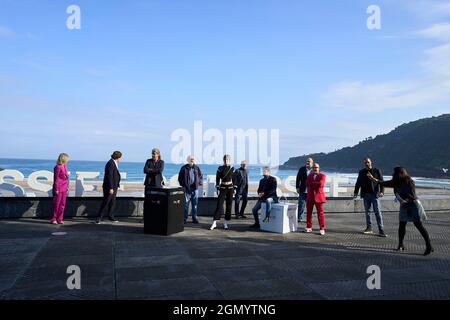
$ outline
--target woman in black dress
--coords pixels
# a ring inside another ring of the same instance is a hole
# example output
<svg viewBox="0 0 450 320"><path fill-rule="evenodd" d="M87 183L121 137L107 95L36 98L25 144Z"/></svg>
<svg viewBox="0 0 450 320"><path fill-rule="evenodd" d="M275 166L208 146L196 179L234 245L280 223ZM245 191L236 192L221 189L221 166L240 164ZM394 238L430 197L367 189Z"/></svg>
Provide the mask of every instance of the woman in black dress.
<svg viewBox="0 0 450 320"><path fill-rule="evenodd" d="M151 188L157 187L161 188L164 184L163 178L164 162L161 158L159 149L155 148L152 151L152 158L147 160L144 167L144 172L146 176L144 184L145 186L145 195L149 192Z"/></svg>
<svg viewBox="0 0 450 320"><path fill-rule="evenodd" d="M424 253L425 257L435 250L431 245L429 235L422 223L422 218L420 214L420 209L421 209L415 189L415 183L411 177L408 174L405 168L401 167L395 167L392 180L384 182L374 178L369 172L367 176L374 182L381 184L385 187L393 188L396 196L400 203L399 221L399 227L398 231L399 241L397 251L401 251L405 250L403 242L406 231L406 226L407 222L413 222L415 226L419 231L423 237L426 243L426 250Z"/></svg>
<svg viewBox="0 0 450 320"><path fill-rule="evenodd" d="M223 209L224 202L226 203L224 229L228 229L228 225L227 222L231 220L231 213L233 198L235 190L235 186L233 184L233 179L234 167L231 166L231 159L230 155L224 155L223 160L224 164L218 168L216 175L216 188L218 195L217 205L215 211L213 224L211 225L210 230L214 230L217 226L217 222L220 221Z"/></svg>

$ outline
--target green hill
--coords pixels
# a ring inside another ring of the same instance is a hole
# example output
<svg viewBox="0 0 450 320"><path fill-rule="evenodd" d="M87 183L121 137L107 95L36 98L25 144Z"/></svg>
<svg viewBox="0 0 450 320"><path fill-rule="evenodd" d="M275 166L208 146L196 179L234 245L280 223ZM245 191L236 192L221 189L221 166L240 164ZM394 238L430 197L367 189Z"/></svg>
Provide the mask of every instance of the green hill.
<svg viewBox="0 0 450 320"><path fill-rule="evenodd" d="M323 170L334 170L342 172L356 171L362 167L362 159L368 155L374 162L375 166L381 169L385 175L390 174L394 166L404 166L412 175L439 178L450 178L450 171L445 173L443 169L450 168L450 114L444 114L440 116L422 119L401 125L387 134L379 135L374 138L370 137L351 147L346 147L330 153L319 153L293 157L283 164L279 169L297 169L305 163L306 158L311 157L320 164Z"/></svg>

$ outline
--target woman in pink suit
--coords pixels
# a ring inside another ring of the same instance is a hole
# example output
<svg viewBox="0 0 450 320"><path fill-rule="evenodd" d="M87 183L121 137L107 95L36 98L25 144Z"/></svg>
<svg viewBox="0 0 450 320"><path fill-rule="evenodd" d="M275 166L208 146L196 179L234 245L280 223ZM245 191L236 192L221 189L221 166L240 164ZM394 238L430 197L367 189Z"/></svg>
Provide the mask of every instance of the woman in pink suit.
<svg viewBox="0 0 450 320"><path fill-rule="evenodd" d="M53 216L51 220L51 224L63 224L63 217L66 201L66 196L68 191L69 183L69 175L66 166L69 160L69 156L65 153L61 153L58 158L57 163L54 168L53 197Z"/></svg>
<svg viewBox="0 0 450 320"><path fill-rule="evenodd" d="M326 176L320 172L320 167L318 163L314 163L312 172L308 176L306 181L307 193L306 205L307 209L307 224L305 232L309 233L312 232L312 217L313 207L316 206L318 218L320 229L320 235L325 235L325 222L324 217L323 204L327 201L324 192L324 188L326 180Z"/></svg>

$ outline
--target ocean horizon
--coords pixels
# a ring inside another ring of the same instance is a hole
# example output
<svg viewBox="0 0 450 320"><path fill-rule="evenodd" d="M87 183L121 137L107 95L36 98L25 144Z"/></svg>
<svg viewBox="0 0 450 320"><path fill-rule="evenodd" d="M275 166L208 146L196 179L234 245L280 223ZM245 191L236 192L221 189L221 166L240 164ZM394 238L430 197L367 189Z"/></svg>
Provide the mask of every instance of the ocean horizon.
<svg viewBox="0 0 450 320"><path fill-rule="evenodd" d="M28 159L6 158L0 158L0 168L8 170L19 170L26 178L33 172L41 170L53 171L56 160L42 159ZM75 172L99 172L100 176L96 180L103 180L103 172L105 164L109 159L103 161L71 160L68 164L68 169L71 173L71 180L75 179ZM145 162L120 162L119 166L120 172L126 172L127 178L123 180L123 183L134 183L143 182L145 175L143 171ZM414 177L418 187L435 188L450 189L450 180L446 179L438 179L418 177ZM261 178L263 165L248 165L249 175L249 179L251 183L258 182ZM166 179L170 179L172 176L177 175L180 169L185 164L175 164L166 162L163 174ZM352 173L330 172L324 170L322 172L331 177L341 177L350 179L348 185L354 185L358 172ZM287 170L274 168L271 173L283 180L290 176L296 176L298 170ZM215 175L218 165L214 164L198 164L202 171L204 178L208 175ZM239 167L239 164L234 164L235 169ZM391 176L385 176L388 180Z"/></svg>

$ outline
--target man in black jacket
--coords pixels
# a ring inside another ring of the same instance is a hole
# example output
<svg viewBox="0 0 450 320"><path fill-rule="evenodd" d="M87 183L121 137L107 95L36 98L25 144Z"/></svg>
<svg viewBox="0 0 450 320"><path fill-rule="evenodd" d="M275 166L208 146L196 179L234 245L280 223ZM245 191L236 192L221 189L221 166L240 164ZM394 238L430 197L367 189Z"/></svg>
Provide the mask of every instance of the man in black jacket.
<svg viewBox="0 0 450 320"><path fill-rule="evenodd" d="M373 234L370 213L372 207L377 221L379 232L379 236L385 237L382 215L380 208L379 197L383 197L384 193L384 187L380 184L375 183L368 178L367 174L370 172L372 176L381 181L383 181L383 177L381 171L378 169L373 167L371 159L366 157L363 161L365 168L359 171L357 180L354 191L354 199L358 196L359 191L361 188L361 198L363 199L367 224L366 229L362 232L365 234Z"/></svg>
<svg viewBox="0 0 450 320"><path fill-rule="evenodd" d="M257 192L259 197L259 199L255 205L252 210L255 221L251 228L260 228L258 212L261 208L262 203L266 203L266 218L268 217L272 208L272 203L277 203L278 199L276 189L277 191L277 182L275 178L270 175L270 169L267 167L263 167L263 173L264 177L260 180L259 185Z"/></svg>
<svg viewBox="0 0 450 320"><path fill-rule="evenodd" d="M121 177L118 169L118 165L122 154L120 151L114 151L110 159L105 166L104 178L102 187L103 189L103 200L98 213L99 217L96 221L96 224L100 224L105 212L105 207L108 214L109 220L113 222L118 222L114 217L113 210L112 212L116 199L117 191L120 186Z"/></svg>
<svg viewBox="0 0 450 320"><path fill-rule="evenodd" d="M236 219L244 219L246 218L244 214L245 210L248 200L248 178L247 163L245 160L241 162L241 167L233 173L233 182L236 190L235 197L235 213ZM242 205L239 211L239 204L242 199Z"/></svg>
<svg viewBox="0 0 450 320"><path fill-rule="evenodd" d="M155 147L152 151L152 157L146 161L145 165L143 170L146 175L144 183L145 187L145 196L149 193L152 188L159 188L163 187L164 183L163 175L164 167L164 162L161 158L160 150Z"/></svg>
<svg viewBox="0 0 450 320"><path fill-rule="evenodd" d="M182 167L179 172L178 179L179 185L182 187L185 194L184 219L184 223L187 223L188 218L189 214L189 203L191 203L192 209L192 222L198 225L197 212L199 192L199 188L202 184L203 177L200 169L195 163L195 158L190 154L187 158L187 163Z"/></svg>
<svg viewBox="0 0 450 320"><path fill-rule="evenodd" d="M298 204L298 222L302 222L303 220L304 213L307 195L306 181L307 177L310 173L312 171L313 163L313 159L309 157L306 161L306 165L300 168L297 175L296 180L296 188L298 195L299 193Z"/></svg>

